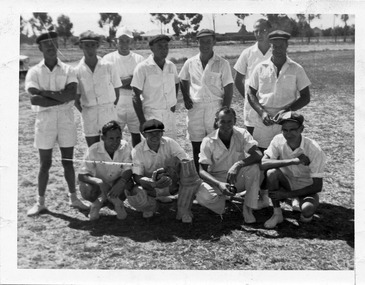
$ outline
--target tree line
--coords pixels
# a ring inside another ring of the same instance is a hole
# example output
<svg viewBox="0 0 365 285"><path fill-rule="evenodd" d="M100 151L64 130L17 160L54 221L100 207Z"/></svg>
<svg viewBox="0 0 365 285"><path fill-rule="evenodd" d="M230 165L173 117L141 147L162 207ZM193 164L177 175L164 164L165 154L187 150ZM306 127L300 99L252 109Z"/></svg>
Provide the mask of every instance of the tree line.
<svg viewBox="0 0 365 285"><path fill-rule="evenodd" d="M74 37L73 24L67 15L61 14L56 20L54 24L52 17L47 13L33 13L31 18L27 21L20 15L20 38L21 42L34 43L36 38L41 32L48 31L56 31L62 40L65 47L70 38ZM166 26L170 24L173 30L175 36L184 38L187 44L194 38L200 27L200 24L203 18L203 14L193 13L150 13L150 18L151 22L159 25L162 34L166 32ZM292 18L285 14L261 14L271 22L274 29L281 29L290 32L293 37L299 37L306 38L308 43L315 34L314 30L311 26L311 22L316 18L321 19L321 14L296 14L296 18ZM96 24L101 28L108 28L108 35L105 39L111 45L122 20L122 15L115 13L99 13L100 17ZM338 26L322 30L322 35L335 37L339 36L343 36L346 42L346 37L355 35L355 26L347 24L349 18L349 14L335 14L334 16L338 18L344 23L343 27ZM234 14L236 17L237 25L241 28L240 32L247 32L244 25L244 19L253 14ZM144 33L134 30L134 34L137 40ZM213 27L215 30L215 17L213 14Z"/></svg>

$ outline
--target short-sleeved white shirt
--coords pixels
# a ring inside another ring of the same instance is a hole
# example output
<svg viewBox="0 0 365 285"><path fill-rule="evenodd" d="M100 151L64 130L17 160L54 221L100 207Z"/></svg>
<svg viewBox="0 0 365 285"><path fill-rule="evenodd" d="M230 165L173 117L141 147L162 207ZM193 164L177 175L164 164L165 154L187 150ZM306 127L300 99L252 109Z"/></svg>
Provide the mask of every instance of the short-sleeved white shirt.
<svg viewBox="0 0 365 285"><path fill-rule="evenodd" d="M75 68L76 73L79 84L78 87L78 94L81 94L81 106L85 107L89 107L113 103L116 99L115 92L114 88L120 88L122 85L120 78L115 67L109 62L105 60L98 56L98 60L94 72L91 71L89 67L85 63L85 58L83 57Z"/></svg>
<svg viewBox="0 0 365 285"><path fill-rule="evenodd" d="M27 92L29 88L35 88L41 91L60 91L65 89L66 85L74 82L77 83L76 75L73 69L68 65L57 59L57 63L51 72L45 64L44 59L36 65L29 69L26 76L25 83L25 89ZM32 110L38 112L58 108L70 108L75 105L73 100L68 102L61 105L46 107L32 105Z"/></svg>
<svg viewBox="0 0 365 285"><path fill-rule="evenodd" d="M179 81L176 67L174 63L166 59L163 70L156 64L152 54L147 59L138 64L135 68L132 81L130 85L142 91L142 95L143 108L147 108L163 110L169 109L177 104L176 91L176 85Z"/></svg>
<svg viewBox="0 0 365 285"><path fill-rule="evenodd" d="M279 168L284 174L290 177L303 178L323 178L326 160L326 156L318 144L318 143L311 139L302 136L302 140L300 146L293 151L288 144L282 133L274 137L269 146L264 153L272 159L278 159L282 160L295 158L302 154L306 155L310 159L310 164L306 166L302 164L296 165L292 165Z"/></svg>
<svg viewBox="0 0 365 285"><path fill-rule="evenodd" d="M130 51L130 53L129 54L125 56L120 54L118 50L107 54L103 57L103 59L108 61L115 65L116 68L118 72L119 77L121 78L131 76L133 75L134 70L138 63L142 62L145 58L143 56L136 53ZM132 96L132 94L131 90L121 88L120 91L120 95L128 96Z"/></svg>
<svg viewBox="0 0 365 285"><path fill-rule="evenodd" d="M189 157L179 144L174 140L168 137L162 137L160 146L157 153L150 149L148 145L146 140L142 140L132 151L133 169L134 174L146 176L151 177L152 173L159 168L165 167L166 161L174 157L178 158L181 160Z"/></svg>
<svg viewBox="0 0 365 285"><path fill-rule="evenodd" d="M257 145L257 143L246 129L235 127L233 129L233 134L231 138L229 149L228 150L221 140L218 135L219 130L218 129L214 131L203 139L200 150L199 159L199 163L208 165L208 172L214 176L219 176L226 175L230 167L236 162L244 159L249 156L248 151L255 145Z"/></svg>
<svg viewBox="0 0 365 285"><path fill-rule="evenodd" d="M230 66L228 61L219 56L214 53L213 57L209 59L209 60L204 70L201 62L199 53L186 61L183 66L179 74L179 78L182 80L186 80L190 82L190 95L193 102L207 102L220 101L223 99L224 91L224 87L233 82L233 80Z"/></svg>
<svg viewBox="0 0 365 285"><path fill-rule="evenodd" d="M260 63L271 58L272 54L272 49L270 48L264 55L259 48L257 41L255 44L248 48L243 51L234 66L234 69L239 73L245 76L245 93L246 91L244 102L244 122L246 126L253 126L251 121L252 121L250 117L252 116L251 112L256 112L252 108L248 101L247 96L249 85L249 78L253 71L256 66Z"/></svg>
<svg viewBox="0 0 365 285"><path fill-rule="evenodd" d="M249 85L257 91L257 97L260 103L268 112L273 117L278 111L284 109L299 98L299 92L311 84L311 83L302 66L288 58L282 67L278 78L277 75L277 69L273 62L269 59L257 65L249 79ZM255 122L261 122L262 121L259 115L255 111Z"/></svg>
<svg viewBox="0 0 365 285"><path fill-rule="evenodd" d="M112 160L111 158L105 149L104 145L104 141L98 142L89 147L85 155L83 164L81 169L80 174L89 174L102 180L107 183L112 183L121 176L123 172L127 170L132 168L132 166L127 164L125 165L114 165L102 163L98 163L98 161L111 162L116 162L131 163L132 161L131 154L132 148L127 141L121 140L120 147L116 150ZM96 161L94 162L85 162L87 161Z"/></svg>

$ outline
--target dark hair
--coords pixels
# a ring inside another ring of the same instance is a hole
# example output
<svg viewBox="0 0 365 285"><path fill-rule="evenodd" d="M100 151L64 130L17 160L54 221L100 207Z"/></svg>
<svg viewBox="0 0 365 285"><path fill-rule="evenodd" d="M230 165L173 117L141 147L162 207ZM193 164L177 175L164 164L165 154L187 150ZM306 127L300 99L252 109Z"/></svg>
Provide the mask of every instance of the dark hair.
<svg viewBox="0 0 365 285"><path fill-rule="evenodd" d="M271 22L266 19L260 18L262 19L258 19L255 23L255 24L258 23L261 25L264 25L268 31L269 30L272 28Z"/></svg>
<svg viewBox="0 0 365 285"><path fill-rule="evenodd" d="M102 135L105 136L106 136L107 132L111 130L120 130L121 132L121 128L119 124L114 120L111 121L105 124L102 128Z"/></svg>
<svg viewBox="0 0 365 285"><path fill-rule="evenodd" d="M214 129L218 129L218 125L217 123L219 119L219 116L220 112L223 112L223 114L232 114L234 118L234 122L236 122L236 113L234 109L230 107L224 106L223 106L216 112L215 117L214 123L213 125Z"/></svg>

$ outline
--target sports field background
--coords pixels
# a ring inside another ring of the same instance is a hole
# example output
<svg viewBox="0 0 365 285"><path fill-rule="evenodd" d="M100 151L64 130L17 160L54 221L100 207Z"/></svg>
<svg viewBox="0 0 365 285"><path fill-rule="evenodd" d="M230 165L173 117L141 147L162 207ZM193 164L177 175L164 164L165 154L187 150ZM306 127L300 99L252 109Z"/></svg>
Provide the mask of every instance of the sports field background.
<svg viewBox="0 0 365 285"><path fill-rule="evenodd" d="M304 134L316 140L324 150L328 160L320 206L313 222L309 224L298 224L299 215L292 212L288 204L283 205L286 221L273 230L264 229L263 222L271 216L271 208L254 212L258 222L253 225L244 225L240 203L229 204L223 218L198 205L193 205L194 221L192 225L185 225L176 220L176 203L161 205L158 214L149 222L143 220L142 215L128 208L128 219L118 222L113 211L104 207L100 221L90 222L86 214L70 208L67 202L67 187L59 159L53 162L46 197L47 206L50 212L31 218L26 216L26 211L35 202L38 166L38 154L33 145L34 122L35 114L31 111L29 98L24 91L24 79L19 79L19 133L18 212L18 269L165 269L264 270L354 270L354 260L354 44L338 44L330 46L298 46L289 47L289 56L304 67L312 83L311 90L312 102L301 111L306 118ZM186 112L179 93L179 101L177 106L178 142L191 154L190 142L186 140ZM244 46L240 45L234 46L216 46L216 52L228 59L232 68ZM86 149L86 143L82 134L79 111L75 110L78 128L78 144L75 150L75 157L81 160ZM196 53L198 49L170 49L169 58L176 58L178 72L182 66L181 58L188 57ZM238 126L242 126L243 100L235 87L232 106L238 113ZM80 58L80 52L76 50L69 51L61 49L61 60L73 63ZM42 56L35 47L21 50L21 54L29 55L35 64ZM60 158L59 150L55 147L54 158ZM75 162L76 173L80 167L80 163ZM139 52L146 56L149 50ZM129 141L129 136L125 132L124 137Z"/></svg>

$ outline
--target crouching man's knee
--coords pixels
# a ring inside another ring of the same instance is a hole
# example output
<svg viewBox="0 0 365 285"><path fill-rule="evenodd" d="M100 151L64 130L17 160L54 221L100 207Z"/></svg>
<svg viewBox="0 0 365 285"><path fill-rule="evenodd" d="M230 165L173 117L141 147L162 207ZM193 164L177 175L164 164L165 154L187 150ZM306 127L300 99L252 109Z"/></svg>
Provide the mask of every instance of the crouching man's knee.
<svg viewBox="0 0 365 285"><path fill-rule="evenodd" d="M201 205L207 208L220 215L224 213L225 209L225 200L226 200L224 195L218 195L212 186L207 183L203 182L199 188L198 191L196 195L196 199L200 205Z"/></svg>
<svg viewBox="0 0 365 285"><path fill-rule="evenodd" d="M81 181L79 183L79 188L82 198L93 203L101 194L101 191L99 186L95 184L86 183Z"/></svg>

